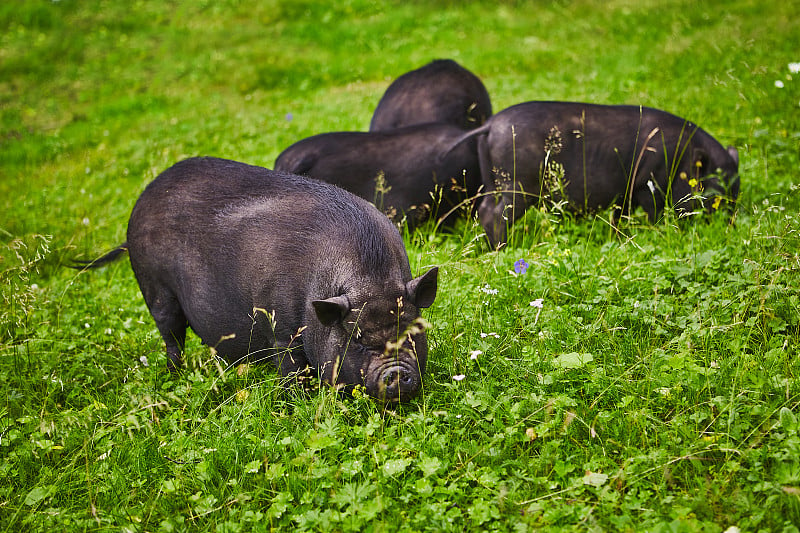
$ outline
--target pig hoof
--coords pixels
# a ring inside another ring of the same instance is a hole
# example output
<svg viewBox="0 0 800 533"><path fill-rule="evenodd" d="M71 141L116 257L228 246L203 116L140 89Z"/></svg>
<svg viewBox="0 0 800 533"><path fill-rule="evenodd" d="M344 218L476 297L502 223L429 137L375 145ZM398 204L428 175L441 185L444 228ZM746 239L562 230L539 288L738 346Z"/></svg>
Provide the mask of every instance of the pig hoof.
<svg viewBox="0 0 800 533"><path fill-rule="evenodd" d="M182 366L182 359L178 356L168 355L167 366L168 371L172 373L179 371Z"/></svg>

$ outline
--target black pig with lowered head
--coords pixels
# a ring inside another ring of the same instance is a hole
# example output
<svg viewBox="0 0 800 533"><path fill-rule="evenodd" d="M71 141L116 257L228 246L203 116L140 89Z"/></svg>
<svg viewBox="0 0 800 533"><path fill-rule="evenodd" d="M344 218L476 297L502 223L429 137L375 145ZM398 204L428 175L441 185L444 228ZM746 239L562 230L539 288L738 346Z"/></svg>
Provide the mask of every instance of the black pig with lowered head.
<svg viewBox="0 0 800 533"><path fill-rule="evenodd" d="M191 158L173 165L149 184L136 203L128 225L127 242L88 266L98 266L116 258L127 248L141 291L164 341L171 368L181 363L187 325L229 362L271 359L285 376L310 368L324 381L339 388L363 384L369 396L388 401L407 400L418 394L426 367L427 347L418 309L432 305L437 289L437 268L413 280L402 239L388 219L367 202L329 184L218 158Z"/></svg>
<svg viewBox="0 0 800 533"><path fill-rule="evenodd" d="M456 126L440 123L429 123L380 132L336 132L319 134L296 142L281 153L275 161L275 169L318 179L337 185L373 203L397 223L405 217L409 228L413 228L432 215L443 218L443 223L450 224L455 220L460 206L470 203L482 184L475 140L468 139L454 147L454 143L465 132Z"/></svg>
<svg viewBox="0 0 800 533"><path fill-rule="evenodd" d="M490 97L484 85L478 77L454 61L447 59L439 59L417 69L401 75L389 86L376 107L370 125L370 131L385 131L410 125L434 122L451 124L463 129L471 129L482 125L492 113Z"/></svg>
<svg viewBox="0 0 800 533"><path fill-rule="evenodd" d="M458 142L478 137L478 152L485 195L478 209L480 219L492 246L506 243L507 224L521 217L527 208L546 198L554 202L565 201L574 212L584 213L617 205L615 217L627 214L640 205L652 222L669 202L680 215L700 209L714 211L724 206L731 212L739 192L738 152L732 145L726 149L708 133L691 122L661 110L632 105L603 105L568 102L533 102L520 103L495 114L481 127L464 134Z"/></svg>

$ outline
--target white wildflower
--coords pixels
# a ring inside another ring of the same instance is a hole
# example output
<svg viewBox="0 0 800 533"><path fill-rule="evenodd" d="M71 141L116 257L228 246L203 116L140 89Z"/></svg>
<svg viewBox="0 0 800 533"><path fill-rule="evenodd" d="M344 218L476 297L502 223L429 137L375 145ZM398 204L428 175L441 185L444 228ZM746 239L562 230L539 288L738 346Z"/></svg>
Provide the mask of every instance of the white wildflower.
<svg viewBox="0 0 800 533"><path fill-rule="evenodd" d="M477 357L481 355L484 353L480 350L473 350L470 354L470 359L472 360L476 360L479 358Z"/></svg>
<svg viewBox="0 0 800 533"><path fill-rule="evenodd" d="M463 374L459 374L454 376L453 375L452 379L459 382L465 379L466 376Z"/></svg>
<svg viewBox="0 0 800 533"><path fill-rule="evenodd" d="M143 356L140 356L139 360L144 367L148 367L149 365L149 363L147 358L145 355L141 355Z"/></svg>
<svg viewBox="0 0 800 533"><path fill-rule="evenodd" d="M784 88L784 84L783 81L779 80L776 80L774 84L776 88Z"/></svg>
<svg viewBox="0 0 800 533"><path fill-rule="evenodd" d="M485 294L494 295L498 294L498 290L496 289L491 288L491 287L488 283L478 289Z"/></svg>
<svg viewBox="0 0 800 533"><path fill-rule="evenodd" d="M536 317L535 317L533 325L534 327L537 323L538 325L538 320L541 312L543 308L543 300L541 297L530 302L529 305L537 309Z"/></svg>
<svg viewBox="0 0 800 533"><path fill-rule="evenodd" d="M800 73L800 62L793 62L788 64L788 68L791 73Z"/></svg>

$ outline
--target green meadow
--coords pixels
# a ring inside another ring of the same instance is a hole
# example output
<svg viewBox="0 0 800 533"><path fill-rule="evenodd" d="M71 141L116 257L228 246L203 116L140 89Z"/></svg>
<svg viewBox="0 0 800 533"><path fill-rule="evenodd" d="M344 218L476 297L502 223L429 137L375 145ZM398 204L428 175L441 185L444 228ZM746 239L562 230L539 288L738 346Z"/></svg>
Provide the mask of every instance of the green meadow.
<svg viewBox="0 0 800 533"><path fill-rule="evenodd" d="M0 13L0 531L511 531L798 532L800 520L800 13L796 2L654 0L492 1L146 1L4 0ZM90 273L65 268L73 258L95 258L123 241L130 209L145 185L171 164L190 156L211 155L269 167L283 149L301 138L328 131L367 129L372 111L391 80L436 58L452 58L484 80L495 111L529 100L567 100L657 107L689 119L740 153L741 192L733 225L723 215L689 222L668 211L652 225L641 211L612 228L607 212L584 218L533 208L513 227L507 247L490 251L479 224L466 213L453 230L428 226L404 236L414 275L440 266L438 299L426 313L430 351L423 393L409 404L389 408L364 397L339 397L327 386L287 387L267 364L224 369L193 334L188 337L185 371L169 374L161 340L126 259Z"/></svg>

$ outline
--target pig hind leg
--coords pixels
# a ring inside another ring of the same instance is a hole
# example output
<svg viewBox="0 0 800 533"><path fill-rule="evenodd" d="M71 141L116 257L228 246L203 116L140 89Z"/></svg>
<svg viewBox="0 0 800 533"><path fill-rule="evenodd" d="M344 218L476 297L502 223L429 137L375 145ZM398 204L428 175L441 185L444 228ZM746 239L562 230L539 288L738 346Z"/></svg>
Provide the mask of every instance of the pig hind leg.
<svg viewBox="0 0 800 533"><path fill-rule="evenodd" d="M146 296L148 306L166 346L167 366L170 371L176 371L182 364L181 355L184 349L188 321L178 300L168 289L157 290L151 299Z"/></svg>

